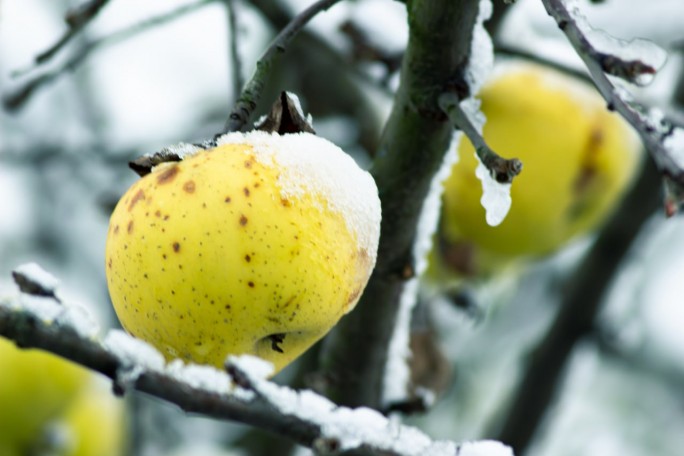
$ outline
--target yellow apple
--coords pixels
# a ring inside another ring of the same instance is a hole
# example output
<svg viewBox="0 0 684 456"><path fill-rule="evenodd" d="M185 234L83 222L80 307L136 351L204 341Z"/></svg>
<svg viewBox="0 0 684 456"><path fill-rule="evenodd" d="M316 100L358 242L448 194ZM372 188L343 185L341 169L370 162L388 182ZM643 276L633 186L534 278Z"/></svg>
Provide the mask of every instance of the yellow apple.
<svg viewBox="0 0 684 456"><path fill-rule="evenodd" d="M252 354L272 362L277 372L327 333L340 317L354 308L374 266L379 235L380 205L374 180L347 155L330 142L309 133L279 135L260 132L226 134L212 150L198 152L177 163L163 163L133 185L120 200L111 217L106 248L106 271L111 299L121 323L128 332L152 344L167 357L222 366L228 354Z"/></svg>
<svg viewBox="0 0 684 456"><path fill-rule="evenodd" d="M56 422L57 429L63 434L62 442L55 449L56 456L120 456L125 454L126 432L126 425L124 401L114 396L107 383L93 382L89 387L84 389L70 404L67 410Z"/></svg>
<svg viewBox="0 0 684 456"><path fill-rule="evenodd" d="M485 212L480 202L483 187L475 174L477 163L472 145L464 137L459 146L459 159L445 185L440 233L439 261L462 274L480 274L489 272L514 259L551 253L575 238L596 229L610 213L634 175L639 163L641 146L636 135L627 123L618 115L607 110L605 102L595 90L586 83L556 70L536 64L517 62L501 66L478 95L482 103L481 108L487 119L483 135L490 147L505 157L518 157L523 163L523 172L513 180L511 190L512 206L504 221L498 226L489 226L485 221Z"/></svg>
<svg viewBox="0 0 684 456"><path fill-rule="evenodd" d="M70 362L51 354L36 350L21 350L6 339L0 338L0 454L26 454L39 437L47 423L58 416L88 381L91 374L86 370Z"/></svg>

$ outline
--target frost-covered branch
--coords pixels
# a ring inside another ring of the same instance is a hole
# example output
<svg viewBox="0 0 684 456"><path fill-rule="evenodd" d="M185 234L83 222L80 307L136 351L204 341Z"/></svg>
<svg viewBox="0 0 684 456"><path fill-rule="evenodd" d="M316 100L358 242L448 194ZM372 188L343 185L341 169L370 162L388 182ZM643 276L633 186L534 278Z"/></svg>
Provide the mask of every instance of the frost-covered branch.
<svg viewBox="0 0 684 456"><path fill-rule="evenodd" d="M513 396L512 402L498 433L491 433L514 448L517 453L523 454L531 442L549 407L556 398L564 377L564 373L577 343L592 333L605 293L645 222L656 210L660 193L659 176L652 162L646 162L636 183L626 196L617 211L601 231L596 241L568 279L562 295L559 311L545 335L529 356L527 367Z"/></svg>
<svg viewBox="0 0 684 456"><path fill-rule="evenodd" d="M341 0L319 0L293 18L287 26L277 35L257 62L255 72L243 89L234 107L224 128L223 133L241 130L247 124L257 105L273 66L279 54L285 52L286 47L308 22L321 12L326 10Z"/></svg>
<svg viewBox="0 0 684 456"><path fill-rule="evenodd" d="M377 264L356 310L343 318L328 338L323 362L329 384L328 392L334 400L350 406L364 405L380 409L384 407L383 390L390 349L402 302L411 303L404 293L416 275L416 261L414 250L418 235L418 223L435 174L441 169L453 135L453 128L438 103L438 97L456 82L458 86L467 86L466 75L474 29L481 4L480 0L416 0L407 3L409 22L409 41L402 64L401 83L371 171L379 189L383 215Z"/></svg>
<svg viewBox="0 0 684 456"><path fill-rule="evenodd" d="M94 53L102 48L112 45L136 36L149 30L182 17L187 14L195 11L218 0L198 0L198 2L183 6L156 17L141 22L113 33L107 36L93 40L83 46L57 67L32 77L20 87L7 95L3 97L3 104L7 110L15 110L21 108L34 94L38 89L42 88L68 72L73 71L83 63Z"/></svg>
<svg viewBox="0 0 684 456"><path fill-rule="evenodd" d="M166 364L161 354L149 345L118 330L112 330L100 341L97 327L80 308L59 301L43 292L55 289L56 281L35 265L16 269L15 274L24 289L34 290L37 294L19 293L12 297L0 299L0 335L15 341L21 348L38 348L58 355L105 375L113 381L114 391L120 394L137 390L175 404L185 411L220 419L242 422L285 436L322 454L332 454L352 450L369 454L397 456L485 454L489 456L511 456L510 449L497 442L488 441L460 444L447 441L434 441L417 429L397 424L372 409L339 407L325 398L310 391L296 391L265 380L272 371L270 363L248 356L228 358L226 373L209 366L185 365L180 359Z"/></svg>
<svg viewBox="0 0 684 456"><path fill-rule="evenodd" d="M449 117L453 124L466 135L474 147L477 155L495 180L502 184L507 183L511 183L516 176L522 171L522 163L518 158L506 159L499 155L487 145L483 137L477 130L470 119L467 114L460 105L460 101L457 95L453 93L446 93L440 96L439 102L440 106Z"/></svg>
<svg viewBox="0 0 684 456"><path fill-rule="evenodd" d="M646 58L654 57L643 53L637 57L624 57L617 55L618 51L630 48L631 43L620 42L603 33L599 34L588 25L575 7L568 9L565 0L542 0L546 10L555 20L585 64L597 88L608 104L609 109L617 111L638 133L660 172L664 176L667 192L665 206L667 215L674 215L684 202L684 129L676 127L657 110L646 110L632 101L630 95L623 89L619 88L609 79L608 75L616 76L635 83L642 83L645 76L652 76L656 71L657 63L646 62ZM597 49L596 43L588 38L591 33L599 41L608 42L607 48L612 48L615 53ZM656 60L665 60L660 57L661 50L653 45L648 53L656 55Z"/></svg>

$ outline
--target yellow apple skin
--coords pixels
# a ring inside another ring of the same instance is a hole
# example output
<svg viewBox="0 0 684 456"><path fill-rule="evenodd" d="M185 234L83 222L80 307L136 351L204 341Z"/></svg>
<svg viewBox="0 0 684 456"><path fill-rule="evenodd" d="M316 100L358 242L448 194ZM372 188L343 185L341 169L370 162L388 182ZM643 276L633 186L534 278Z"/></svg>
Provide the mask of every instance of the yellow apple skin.
<svg viewBox="0 0 684 456"><path fill-rule="evenodd" d="M57 424L66 434L63 447L55 450L57 456L120 456L125 454L127 428L124 401L113 396L107 384L93 382L89 388L85 388L70 404L63 416L58 419Z"/></svg>
<svg viewBox="0 0 684 456"><path fill-rule="evenodd" d="M478 96L482 102L481 108L487 119L483 135L490 147L505 157L518 157L523 163L523 172L514 179L511 190L512 206L504 221L498 226L487 226L484 209L480 203L482 188L475 174L477 163L472 145L464 137L459 146L459 159L445 185L440 236L444 243L461 248L470 272L480 273L494 269L502 263L525 256L537 256L553 252L574 238L597 228L610 212L632 179L639 163L641 146L633 130L618 115L607 111L605 102L592 88L576 79L549 68L534 64L516 63L500 71L487 83Z"/></svg>
<svg viewBox="0 0 684 456"><path fill-rule="evenodd" d="M371 219L370 235L358 235L348 222L359 214L344 215L325 194L306 188L306 175L294 190L283 184L284 176L291 172L263 150L271 152L287 142L297 142L296 135L277 136L259 132L242 135L235 134L215 149L198 153L178 163L160 165L133 185L121 199L111 217L106 249L106 270L111 299L121 323L128 332L152 344L169 359L177 358L221 367L228 354L252 354L272 362L277 372L326 334L337 321L356 304L374 265L379 233L379 202L375 185L369 175L358 168L342 151L320 138L310 140L321 147L314 154L343 154L363 184L373 189L370 207Z"/></svg>
<svg viewBox="0 0 684 456"><path fill-rule="evenodd" d="M88 371L70 362L51 354L36 350L22 350L6 339L0 338L0 454L25 454L38 439L47 423L59 415L91 376Z"/></svg>

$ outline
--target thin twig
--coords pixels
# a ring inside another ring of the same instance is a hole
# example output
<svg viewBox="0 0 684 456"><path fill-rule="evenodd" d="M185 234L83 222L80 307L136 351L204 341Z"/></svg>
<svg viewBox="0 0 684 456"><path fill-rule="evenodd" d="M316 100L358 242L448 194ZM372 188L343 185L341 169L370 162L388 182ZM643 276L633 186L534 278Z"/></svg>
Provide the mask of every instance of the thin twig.
<svg viewBox="0 0 684 456"><path fill-rule="evenodd" d="M229 33L229 43L230 61L233 87L232 100L237 101L244 83L242 72L242 60L239 53L238 42L239 31L236 0L224 0L227 14Z"/></svg>
<svg viewBox="0 0 684 456"><path fill-rule="evenodd" d="M178 374L184 367L169 368L146 362L147 358L131 351L104 344L95 338L79 334L59 313L50 321L44 320L47 306L54 306L57 312L67 312L69 307L57 303L48 298L36 298L20 294L0 301L0 335L14 341L20 348L38 348L63 357L104 375L113 381L115 393L123 394L131 390L136 390L177 405L186 412L201 414L208 417L245 423L286 437L302 445L322 450L355 450L371 455L396 456L416 456L420 454L448 455L458 453L458 444L446 441L434 441L417 429L393 423L378 413L370 414L368 410L355 410L336 406L324 398L309 391L299 393L289 388L275 384L256 376L243 367L239 360L227 364L228 375L219 371L212 371L213 380L202 384ZM39 306L42 313L35 313L24 303L26 298L36 307L36 299L44 299Z"/></svg>
<svg viewBox="0 0 684 456"><path fill-rule="evenodd" d="M483 137L476 129L468 115L463 109L460 104L460 100L456 94L448 92L441 95L439 101L440 107L449 117L454 126L466 135L474 147L477 155L480 160L489 171L492 177L498 182L502 184L507 183L511 183L516 176L522 171L522 163L518 158L506 159L499 155L487 145Z"/></svg>
<svg viewBox="0 0 684 456"><path fill-rule="evenodd" d="M22 107L33 95L36 91L64 74L77 68L96 51L104 47L109 46L133 37L156 27L170 22L218 0L200 0L196 3L183 6L162 15L149 19L106 36L92 41L85 45L56 69L42 73L30 80L17 90L4 97L3 102L5 108L11 111Z"/></svg>
<svg viewBox="0 0 684 456"><path fill-rule="evenodd" d="M65 21L70 28L64 34L56 43L46 50L37 55L35 59L36 64L42 64L54 56L60 50L79 32L94 19L104 6L108 4L110 0L92 0L68 12L65 17Z"/></svg>
<svg viewBox="0 0 684 456"><path fill-rule="evenodd" d="M243 89L234 107L224 128L223 132L239 131L246 125L254 111L260 98L272 67L278 55L284 52L291 41L311 19L321 12L326 10L341 0L319 0L297 15L276 37L270 44L265 52L257 62L255 72Z"/></svg>
<svg viewBox="0 0 684 456"><path fill-rule="evenodd" d="M660 172L680 187L684 187L684 172L665 145L664 141L673 131L672 123L663 118L657 125L639 112L642 108L635 104L628 102L609 79L606 74L607 64L601 53L594 49L587 38L580 29L574 17L567 8L563 0L542 0L548 14L553 17L587 67L597 88L608 104L609 109L617 111L638 133ZM611 67L617 67L610 74L628 72L632 62L615 58L609 62ZM650 71L642 68L646 72Z"/></svg>

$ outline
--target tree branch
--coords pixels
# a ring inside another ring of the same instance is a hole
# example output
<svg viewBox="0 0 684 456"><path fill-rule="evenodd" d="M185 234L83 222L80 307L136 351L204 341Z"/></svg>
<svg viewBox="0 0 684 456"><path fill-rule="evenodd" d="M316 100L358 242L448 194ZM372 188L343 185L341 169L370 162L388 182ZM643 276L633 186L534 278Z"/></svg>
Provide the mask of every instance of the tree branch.
<svg viewBox="0 0 684 456"><path fill-rule="evenodd" d="M101 48L126 40L157 26L170 22L218 0L200 0L196 3L186 5L154 18L149 19L106 36L92 41L82 47L63 63L59 67L36 76L31 79L18 89L3 97L3 104L7 110L12 111L19 109L32 97L37 90L47 85L67 72L75 70L92 54Z"/></svg>
<svg viewBox="0 0 684 456"><path fill-rule="evenodd" d="M65 17L65 21L69 28L57 42L49 48L36 56L35 61L37 64L41 64L52 58L60 50L77 34L94 19L104 6L108 4L110 0L91 0L69 11Z"/></svg>
<svg viewBox="0 0 684 456"><path fill-rule="evenodd" d="M512 183L514 177L518 175L522 170L522 163L518 158L506 159L499 155L487 145L483 137L476 129L468 115L460 105L460 101L457 95L453 93L445 93L440 96L439 101L440 107L448 116L457 129L461 130L468 138L474 147L477 155L480 160L489 171L493 179L502 184L508 183Z"/></svg>
<svg viewBox="0 0 684 456"><path fill-rule="evenodd" d="M579 341L592 332L606 291L644 223L656 210L660 193L659 176L651 161L645 161L640 175L636 183L626 196L616 212L601 231L597 239L569 279L561 301L559 311L543 339L530 355L526 370L513 397L513 402L504 418L501 430L496 434L498 439L513 447L517 454L523 454L531 442L547 411L557 395L574 348Z"/></svg>
<svg viewBox="0 0 684 456"><path fill-rule="evenodd" d="M224 128L223 133L241 130L246 125L253 113L259 101L268 77L279 53L283 53L291 41L311 19L321 12L331 7L341 0L318 0L294 18L275 38L261 57L257 62L255 72L243 89L234 107Z"/></svg>
<svg viewBox="0 0 684 456"><path fill-rule="evenodd" d="M237 101L244 83L242 75L242 59L240 58L238 46L238 25L236 0L224 0L227 14L229 33L229 43L230 63L232 75L233 91L232 96L232 100Z"/></svg>
<svg viewBox="0 0 684 456"><path fill-rule="evenodd" d="M364 405L381 408L384 371L388 358L388 346L394 331L400 298L407 282L414 274L413 246L416 239L418 220L433 177L442 164L453 133L447 117L439 107L438 97L454 85L465 86L464 73L469 60L473 29L479 9L479 0L417 0L408 3L410 36L402 67L402 78L391 115L382 138L381 146L371 170L379 189L383 215L377 264L357 308L342 319L329 337L323 362L329 382L329 395L337 401L350 406Z"/></svg>
<svg viewBox="0 0 684 456"><path fill-rule="evenodd" d="M678 207L684 202L684 171L673 155L677 153L666 146L666 139L673 135L675 129L668 119L653 119L639 111L644 109L627 99L628 94L623 90L617 89L605 74L607 73L633 81L638 75L656 73L654 68L638 60L625 60L596 50L578 25L575 15L569 11L563 0L542 0L548 14L554 18L586 66L597 88L608 104L608 109L617 111L638 133L661 174L665 176L666 180L675 184L679 191L673 192ZM677 207L666 207L666 213L671 216L677 211Z"/></svg>
<svg viewBox="0 0 684 456"><path fill-rule="evenodd" d="M38 348L63 357L104 375L113 381L115 393L123 394L130 390L136 390L175 404L185 411L219 419L249 424L286 437L325 454L353 450L367 454L388 456L451 455L459 453L459 446L449 441L434 441L417 429L393 423L378 413L367 409L351 409L338 406L310 391L298 392L265 380L258 372L271 365L251 357L231 358L227 364L228 375L208 366L183 365L179 360L165 366L162 356L149 346L117 330L109 332L103 343L91 334L93 328L86 328L72 316L73 307L59 303L54 298L35 295L20 294L0 300L0 335L15 341L20 348Z"/></svg>

